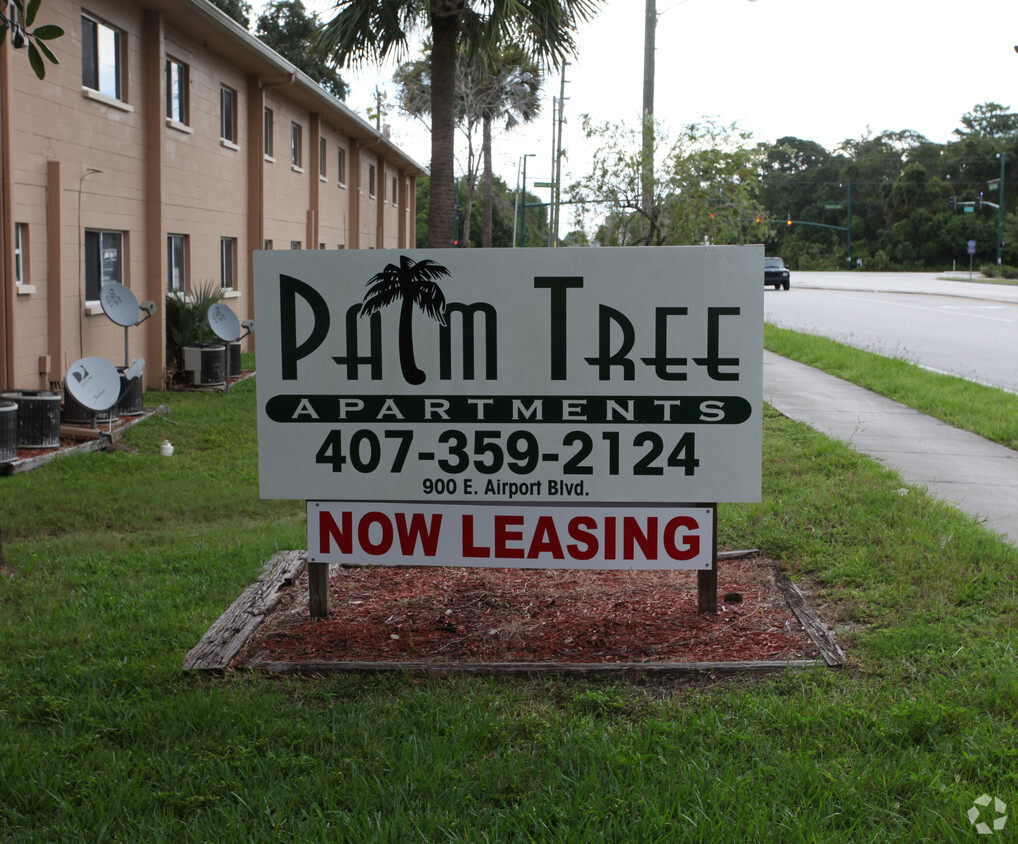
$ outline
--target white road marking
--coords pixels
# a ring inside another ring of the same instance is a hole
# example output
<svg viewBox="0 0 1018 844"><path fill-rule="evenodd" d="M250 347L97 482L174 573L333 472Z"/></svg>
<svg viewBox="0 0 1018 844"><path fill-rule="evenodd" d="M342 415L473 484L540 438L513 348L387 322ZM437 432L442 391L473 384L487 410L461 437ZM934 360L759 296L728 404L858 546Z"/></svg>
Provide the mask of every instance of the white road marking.
<svg viewBox="0 0 1018 844"><path fill-rule="evenodd" d="M853 301L861 301L884 305L884 306L891 305L903 308L938 313L943 313L945 309L938 307L934 308L896 302L888 302L883 300L863 299L857 297L840 295L839 298L851 299ZM973 318L1007 323L1012 324L1017 320L1006 318L995 317L969 313L959 313L958 315L967 316Z"/></svg>

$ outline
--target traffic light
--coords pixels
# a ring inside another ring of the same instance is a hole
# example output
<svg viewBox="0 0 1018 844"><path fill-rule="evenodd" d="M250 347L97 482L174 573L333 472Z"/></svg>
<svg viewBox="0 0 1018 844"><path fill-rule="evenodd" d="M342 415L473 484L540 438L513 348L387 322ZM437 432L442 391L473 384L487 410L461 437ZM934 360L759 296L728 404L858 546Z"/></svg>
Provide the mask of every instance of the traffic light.
<svg viewBox="0 0 1018 844"><path fill-rule="evenodd" d="M760 224L762 220L762 216L758 214L755 221Z"/></svg>
<svg viewBox="0 0 1018 844"><path fill-rule="evenodd" d="M982 192L976 197L974 203L974 211L979 212L982 208Z"/></svg>
<svg viewBox="0 0 1018 844"><path fill-rule="evenodd" d="M957 197L952 195L949 199L949 207L952 212L956 210L957 204Z"/></svg>
<svg viewBox="0 0 1018 844"><path fill-rule="evenodd" d="M793 224L793 222L790 216L790 214L787 219L787 226L792 226Z"/></svg>

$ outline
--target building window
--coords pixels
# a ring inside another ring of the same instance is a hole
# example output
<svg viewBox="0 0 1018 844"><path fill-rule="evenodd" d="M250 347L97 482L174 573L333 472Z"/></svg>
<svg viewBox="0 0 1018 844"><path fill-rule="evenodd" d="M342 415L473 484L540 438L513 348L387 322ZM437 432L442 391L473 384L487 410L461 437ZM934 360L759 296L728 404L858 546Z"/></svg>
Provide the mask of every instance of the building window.
<svg viewBox="0 0 1018 844"><path fill-rule="evenodd" d="M236 91L226 86L221 86L220 92L221 130L221 139L230 143L236 144L237 138L237 98Z"/></svg>
<svg viewBox="0 0 1018 844"><path fill-rule="evenodd" d="M345 150L341 148L338 148L337 153L337 180L338 184L343 185L345 184Z"/></svg>
<svg viewBox="0 0 1018 844"><path fill-rule="evenodd" d="M98 303L102 286L111 282L123 283L124 251L124 232L95 230L85 230L85 279L86 301Z"/></svg>
<svg viewBox="0 0 1018 844"><path fill-rule="evenodd" d="M24 223L15 223L14 230L14 270L15 284L20 285L27 284L27 269L28 225ZM17 8L13 6L10 8Z"/></svg>
<svg viewBox="0 0 1018 844"><path fill-rule="evenodd" d="M167 286L167 292L185 294L186 288L187 235L171 234L167 238L168 271Z"/></svg>
<svg viewBox="0 0 1018 844"><path fill-rule="evenodd" d="M188 66L171 58L166 58L166 118L187 126L189 117L188 112Z"/></svg>
<svg viewBox="0 0 1018 844"><path fill-rule="evenodd" d="M376 174L376 170L375 165L369 164L368 171L368 187L369 197L375 198L376 194L375 180Z"/></svg>
<svg viewBox="0 0 1018 844"><path fill-rule="evenodd" d="M321 178L326 178L327 173L326 166L326 142L325 138L319 138L319 174Z"/></svg>
<svg viewBox="0 0 1018 844"><path fill-rule="evenodd" d="M221 286L223 290L231 290L235 288L236 270L236 261L237 249L236 238L228 237L221 237Z"/></svg>
<svg viewBox="0 0 1018 844"><path fill-rule="evenodd" d="M273 240L269 239L265 239L263 246L264 250L273 250Z"/></svg>
<svg viewBox="0 0 1018 844"><path fill-rule="evenodd" d="M268 157L273 157L273 110L265 107L264 112L263 134L264 136L264 155Z"/></svg>
<svg viewBox="0 0 1018 844"><path fill-rule="evenodd" d="M90 17L82 15L82 84L88 88L115 99L122 99L121 90L123 39L122 33Z"/></svg>
<svg viewBox="0 0 1018 844"><path fill-rule="evenodd" d="M291 165L299 169L302 165L302 127L296 123L291 123Z"/></svg>
<svg viewBox="0 0 1018 844"><path fill-rule="evenodd" d="M301 250L301 241L290 241L290 250Z"/></svg>
<svg viewBox="0 0 1018 844"><path fill-rule="evenodd" d="M394 175L391 180L391 192L390 201L393 206L396 206L398 202L397 187L397 179Z"/></svg>

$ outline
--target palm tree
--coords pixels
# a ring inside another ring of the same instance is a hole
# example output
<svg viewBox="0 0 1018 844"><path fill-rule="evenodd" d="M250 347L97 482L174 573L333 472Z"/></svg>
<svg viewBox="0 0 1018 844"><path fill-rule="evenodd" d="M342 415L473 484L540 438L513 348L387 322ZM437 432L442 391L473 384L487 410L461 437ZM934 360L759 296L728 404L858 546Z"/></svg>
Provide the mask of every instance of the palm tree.
<svg viewBox="0 0 1018 844"><path fill-rule="evenodd" d="M482 121L482 247L488 248L492 247L492 232L494 197L492 158L492 123L498 119L505 119L505 129L509 131L521 123L528 123L534 120L540 112L539 90L541 83L539 70L537 64L526 58L518 49L510 49L501 54L488 70L481 107Z"/></svg>
<svg viewBox="0 0 1018 844"><path fill-rule="evenodd" d="M473 64L461 53L457 59L457 72L454 111L457 127L461 130L467 141L467 150L465 174L466 189L465 208L462 218L464 227L458 238L461 245L470 246L470 212L476 177L476 158L474 154L474 138L475 130L480 121L480 115L472 104L473 95L477 88L472 70ZM425 42L422 47L421 58L402 64L396 69L393 78L397 85L400 108L405 113L428 124L431 118L431 42Z"/></svg>
<svg viewBox="0 0 1018 844"><path fill-rule="evenodd" d="M559 66L576 51L572 33L577 23L591 19L602 0L476 0L336 0L336 13L319 34L318 47L341 67L351 62L380 62L393 53L398 59L406 54L408 37L412 32L427 29L431 39L432 120L431 195L428 246L451 247L455 228L455 195L454 168L456 57L461 47L469 52L487 52L500 43L517 43L535 58Z"/></svg>
<svg viewBox="0 0 1018 844"><path fill-rule="evenodd" d="M397 301L401 302L398 333L399 353L402 375L409 385L419 385L427 379L425 373L417 367L415 359L412 328L413 305L417 305L423 311L442 325L446 324L444 315L446 304L444 294L435 282L437 278L450 275L448 269L429 259L416 262L404 255L400 257L400 265L388 264L383 271L373 276L367 283L370 288L364 298L360 316L368 316Z"/></svg>
<svg viewBox="0 0 1018 844"><path fill-rule="evenodd" d="M471 211L478 167L473 151L474 131L480 125L482 132L481 155L482 209L482 247L491 248L494 198L492 160L492 125L494 121L504 119L507 132L521 123L529 123L539 114L541 78L538 66L514 45L487 55L476 55L472 61L463 56L457 63L457 81L455 111L457 122L467 139L466 180L466 199L460 243L467 246L471 243L470 231ZM426 122L430 117L431 98L430 61L431 43L424 43L421 58L401 65L393 75L398 87L400 107L406 113Z"/></svg>

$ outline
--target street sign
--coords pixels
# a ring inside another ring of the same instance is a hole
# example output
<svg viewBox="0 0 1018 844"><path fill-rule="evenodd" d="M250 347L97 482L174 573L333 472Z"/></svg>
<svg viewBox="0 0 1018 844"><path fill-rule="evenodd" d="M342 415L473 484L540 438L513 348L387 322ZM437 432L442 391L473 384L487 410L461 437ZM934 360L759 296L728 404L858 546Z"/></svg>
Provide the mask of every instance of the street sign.
<svg viewBox="0 0 1018 844"><path fill-rule="evenodd" d="M974 255L976 251L976 240L968 240L967 243L967 254Z"/></svg>
<svg viewBox="0 0 1018 844"><path fill-rule="evenodd" d="M539 188L552 188L555 184L551 182L534 182L532 187Z"/></svg>

